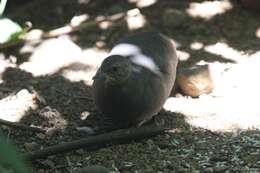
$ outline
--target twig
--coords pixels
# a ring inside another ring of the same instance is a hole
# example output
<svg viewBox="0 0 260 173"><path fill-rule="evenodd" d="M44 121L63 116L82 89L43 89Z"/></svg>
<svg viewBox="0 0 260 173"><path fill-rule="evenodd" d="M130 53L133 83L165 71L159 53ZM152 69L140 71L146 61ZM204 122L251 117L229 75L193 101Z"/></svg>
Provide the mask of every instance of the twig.
<svg viewBox="0 0 260 173"><path fill-rule="evenodd" d="M145 126L138 128L123 129L110 132L95 136L87 137L82 139L55 145L41 150L28 153L24 154L25 159L29 160L33 160L64 152L75 150L81 148L85 147L84 148L96 146L102 146L113 143L117 143L130 141L149 137L154 136L161 133L166 130L167 130L167 127L166 127L162 125L151 124L153 125Z"/></svg>
<svg viewBox="0 0 260 173"><path fill-rule="evenodd" d="M222 137L222 135L221 135L216 132L214 132L208 129L201 127L197 127L198 130L199 128L200 132L202 130L203 131L211 134L218 137Z"/></svg>
<svg viewBox="0 0 260 173"><path fill-rule="evenodd" d="M94 26L102 22L107 21L113 21L121 19L127 15L124 13L118 13L107 17L99 18L89 21L83 22L82 24L75 26L71 25L67 25L53 30L47 32L43 34L43 38L49 38L56 37L62 35L69 34L78 31L82 30L88 27Z"/></svg>
<svg viewBox="0 0 260 173"><path fill-rule="evenodd" d="M102 22L107 21L115 21L121 19L126 16L126 13L122 12L123 13L119 13L106 17L94 19L90 21L83 22L82 24L76 26L70 25L71 24L59 28L48 31L42 34L37 40L51 38L56 37L67 34L71 34L71 33L85 29L85 28L94 26ZM10 43L0 44L0 50L2 49L6 49L12 47L25 43L27 41L31 41L26 37L26 35L24 39L20 39L16 41ZM32 6L35 4L31 5Z"/></svg>
<svg viewBox="0 0 260 173"><path fill-rule="evenodd" d="M22 39L17 39L19 40L14 41L1 44L0 45L0 50L5 49L16 46L21 45L24 43L25 43L26 40Z"/></svg>
<svg viewBox="0 0 260 173"><path fill-rule="evenodd" d="M71 96L76 99L80 99L89 101L93 101L93 98L92 97L84 96L76 95Z"/></svg>
<svg viewBox="0 0 260 173"><path fill-rule="evenodd" d="M14 122L6 121L7 120L0 119L0 125L3 125L15 128L22 130L26 130L39 133L45 133L45 130L41 129L41 128L26 126L26 125Z"/></svg>

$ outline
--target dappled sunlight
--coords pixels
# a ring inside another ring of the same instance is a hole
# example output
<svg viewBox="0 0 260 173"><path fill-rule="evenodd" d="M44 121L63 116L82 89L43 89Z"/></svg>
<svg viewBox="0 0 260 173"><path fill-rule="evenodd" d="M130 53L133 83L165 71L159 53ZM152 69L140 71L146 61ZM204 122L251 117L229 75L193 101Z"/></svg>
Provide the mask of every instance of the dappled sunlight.
<svg viewBox="0 0 260 173"><path fill-rule="evenodd" d="M199 50L203 48L204 46L204 44L200 42L196 41L197 42L194 42L190 44L190 48L193 50Z"/></svg>
<svg viewBox="0 0 260 173"><path fill-rule="evenodd" d="M258 104L260 99L252 97L250 98L244 98L237 95L236 97L220 98L215 98L207 97L195 99L179 98L169 98L164 106L165 109L170 111L182 113L186 116L187 120L191 125L195 126L209 129L209 130L226 132L227 131L245 130L252 129L260 129L260 118L259 120L260 113Z"/></svg>
<svg viewBox="0 0 260 173"><path fill-rule="evenodd" d="M136 8L135 9L129 10L127 13L126 19L128 27L129 30L133 30L143 28L145 26L146 22L145 16L141 14L140 10Z"/></svg>
<svg viewBox="0 0 260 173"><path fill-rule="evenodd" d="M128 0L129 3L136 3L136 6L140 8L148 7L156 3L158 1L156 0Z"/></svg>
<svg viewBox="0 0 260 173"><path fill-rule="evenodd" d="M188 122L195 126L201 127L216 131L226 131L254 129L260 129L260 112L259 108L260 96L259 87L260 89L260 83L257 76L260 74L260 59L259 61L260 52L259 51L247 57L250 57L242 61L238 64L210 63L209 66L210 72L214 85L214 89L212 93L208 95L202 95L198 98L192 98L184 97L176 98L172 97L167 100L164 106L165 109L170 111L182 113L186 115Z"/></svg>
<svg viewBox="0 0 260 173"><path fill-rule="evenodd" d="M74 31L76 27L80 26L81 24L89 19L89 16L86 14L81 14L83 15L75 16L71 19L70 24L66 25L63 27L58 28L51 31L45 34L45 37L58 36L60 35L69 33Z"/></svg>
<svg viewBox="0 0 260 173"><path fill-rule="evenodd" d="M44 31L40 29L33 29L31 30L26 34L25 39L28 41L32 41L40 39L43 35L44 33Z"/></svg>
<svg viewBox="0 0 260 173"><path fill-rule="evenodd" d="M256 37L260 39L260 29L259 27L256 31Z"/></svg>
<svg viewBox="0 0 260 173"><path fill-rule="evenodd" d="M57 37L63 35L75 32L78 30L82 29L82 28L86 27L86 25L90 25L91 24L87 23L89 18L90 18L88 14L80 14L82 15L75 16L74 15L70 21L70 23L58 28L51 30L47 32L43 33L42 37L47 38ZM83 25L84 23L85 25Z"/></svg>
<svg viewBox="0 0 260 173"><path fill-rule="evenodd" d="M221 55L223 58L231 60L235 62L239 62L239 61L243 60L248 57L244 52L240 51L237 50L233 48L226 43L220 42L217 43L213 45L208 45L204 47L204 50L207 52L218 55Z"/></svg>
<svg viewBox="0 0 260 173"><path fill-rule="evenodd" d="M36 96L34 93L30 93L28 90L24 89L22 89L14 95L11 95L4 98L0 100L0 111L1 109L0 119L1 119L13 122L17 122L21 120L26 114L29 110L38 108L37 107L36 100Z"/></svg>
<svg viewBox="0 0 260 173"><path fill-rule="evenodd" d="M75 16L73 17L70 22L70 25L74 27L78 26L84 22L89 19L89 15L87 14L81 14L83 15Z"/></svg>
<svg viewBox="0 0 260 173"><path fill-rule="evenodd" d="M32 54L27 62L22 63L19 68L27 72L32 73L34 77L36 77L48 75L52 75L56 73L61 73L61 75L72 82L84 81L88 85L92 85L92 78L95 74L99 66L105 57L108 53L106 51L100 50L96 48L90 48L83 51L82 52L81 48L67 38L54 38L42 42L38 47L34 48L28 45L21 49L23 53L28 52L32 52Z"/></svg>
<svg viewBox="0 0 260 173"><path fill-rule="evenodd" d="M32 73L34 77L46 75L51 75L57 72L63 67L67 66L72 63L76 62L82 58L82 52L80 47L79 47L68 39L66 38L57 38L52 39L49 39L45 41L44 41L37 47L35 49L33 53L29 58L29 61L27 62L22 63L19 67L21 69L27 72L28 72Z"/></svg>
<svg viewBox="0 0 260 173"><path fill-rule="evenodd" d="M78 0L78 3L81 4L87 4L91 2L91 0Z"/></svg>
<svg viewBox="0 0 260 173"><path fill-rule="evenodd" d="M92 85L93 81L92 82L92 78L95 74L95 70L91 71L80 70L78 71L79 70L76 71L68 69L69 70L63 70L61 75L65 78L72 82L76 82L83 81L88 85Z"/></svg>
<svg viewBox="0 0 260 173"><path fill-rule="evenodd" d="M82 112L80 115L80 119L82 120L86 120L89 115L90 117L90 112L86 111Z"/></svg>
<svg viewBox="0 0 260 173"><path fill-rule="evenodd" d="M226 72L223 76L223 82L222 82L226 87L226 92L238 94L243 97L246 96L252 96L256 97L256 96L260 97L259 87L260 89L260 83L258 79L258 76L260 72L259 65L260 67L260 62L259 57L260 53L258 50L258 52L250 56L250 58L246 60L242 63L234 65L234 66L227 71Z"/></svg>
<svg viewBox="0 0 260 173"><path fill-rule="evenodd" d="M179 60L182 61L187 61L190 57L191 56L190 53L189 53L185 51L177 50L177 55Z"/></svg>
<svg viewBox="0 0 260 173"><path fill-rule="evenodd" d="M233 6L230 1L226 0L222 0L224 1L206 1L198 3L199 2L191 2L189 8L185 11L192 17L199 17L205 19L210 19L215 16L221 14L222 14L233 8Z"/></svg>
<svg viewBox="0 0 260 173"><path fill-rule="evenodd" d="M104 30L105 30L112 26L114 24L110 21L103 21L98 24L101 29Z"/></svg>
<svg viewBox="0 0 260 173"><path fill-rule="evenodd" d="M88 85L91 86L93 82L92 78L95 74L98 68L104 59L108 54L106 51L101 50L94 48L89 48L83 51L83 58L77 63L80 63L86 67L82 68L76 67L79 69L68 68L63 70L61 75L72 82L83 81Z"/></svg>

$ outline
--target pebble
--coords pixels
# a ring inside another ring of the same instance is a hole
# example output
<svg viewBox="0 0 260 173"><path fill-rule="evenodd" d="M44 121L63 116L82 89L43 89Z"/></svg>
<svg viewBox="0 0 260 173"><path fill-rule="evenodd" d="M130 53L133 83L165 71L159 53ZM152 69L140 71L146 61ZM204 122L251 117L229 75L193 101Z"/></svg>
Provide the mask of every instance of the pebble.
<svg viewBox="0 0 260 173"><path fill-rule="evenodd" d="M38 144L34 142L30 143L28 142L27 141L24 145L27 151L31 151L36 150L37 147L38 149Z"/></svg>
<svg viewBox="0 0 260 173"><path fill-rule="evenodd" d="M211 78L209 67L208 65L196 65L196 66L180 69L180 70L177 75L177 81L178 85L185 95L186 94L187 96L196 97L197 97L203 94L207 94L213 91L214 87L214 84Z"/></svg>
<svg viewBox="0 0 260 173"><path fill-rule="evenodd" d="M39 133L35 135L37 136L37 137L41 139L45 139L46 135L45 137L45 134L41 133Z"/></svg>

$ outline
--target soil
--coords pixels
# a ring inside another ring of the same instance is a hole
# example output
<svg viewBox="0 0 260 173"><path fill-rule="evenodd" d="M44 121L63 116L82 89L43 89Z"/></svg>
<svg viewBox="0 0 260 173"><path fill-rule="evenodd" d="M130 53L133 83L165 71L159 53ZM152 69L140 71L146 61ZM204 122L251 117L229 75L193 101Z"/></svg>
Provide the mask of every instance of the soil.
<svg viewBox="0 0 260 173"><path fill-rule="evenodd" d="M106 167L112 172L158 173L179 172L190 172L194 173L205 172L260 172L260 132L256 129L218 132L203 128L196 127L188 123L185 116L177 113L162 111L161 114L169 114L177 120L172 129L154 137L122 144L106 144L102 147L97 147L89 149L84 148L66 153L61 153L44 159L34 160L31 165L37 173L61 173L71 172L83 167L94 165L101 165ZM20 152L24 153L41 149L51 145L83 138L88 136L83 132L76 129L80 126L85 125L93 127L103 124L104 119L95 106L91 97L91 85L83 80L71 81L62 75L64 69L74 68L74 66L66 66L50 74L36 76L25 70L21 69L19 65L29 61L30 53L21 53L21 47L33 45L31 41L23 44L1 50L1 62L8 62L1 75L3 81L0 85L0 107L4 108L2 114L13 116L21 112L25 113L19 123L46 129L48 133L37 133L30 131L25 131L5 126L0 126L5 136L13 142ZM256 32L260 25L260 13L249 9L245 9L238 4L234 3L231 9L207 19L189 16L187 10L193 1L179 1L166 0L162 1L156 1L153 5L140 8L140 13L146 18L146 25L134 30L128 28L126 17L113 21L106 27L102 28L98 23L69 34L69 38L83 50L94 49L108 51L119 38L141 30L156 30L174 39L178 46L178 50L185 52L190 55L189 59L180 63L181 67L193 65L202 60L209 62L234 63L234 61L220 55L208 52L203 49L194 50L189 46L194 42L199 42L205 45L212 45L223 41L236 50L245 54L252 54L259 51L259 37L256 36ZM66 0L61 1L57 0L49 1L36 0L28 1L23 4L10 1L6 14L22 25L27 21L31 22L34 29L40 29L44 32L67 25L74 16L88 14L88 21L95 21L99 15L105 17L119 13L125 14L128 10L137 8L137 3L124 0L107 1L103 0L80 0L76 1ZM39 40L34 46L36 47L45 40ZM177 88L174 94L178 96L180 92ZM13 105L15 99L19 104ZM86 121L84 116L88 116Z"/></svg>

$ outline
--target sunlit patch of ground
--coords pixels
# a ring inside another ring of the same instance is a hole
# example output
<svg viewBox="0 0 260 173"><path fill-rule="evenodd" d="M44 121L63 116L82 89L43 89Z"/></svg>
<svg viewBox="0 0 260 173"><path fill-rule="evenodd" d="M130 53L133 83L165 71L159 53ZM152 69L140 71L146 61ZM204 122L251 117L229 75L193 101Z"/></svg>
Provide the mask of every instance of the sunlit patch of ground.
<svg viewBox="0 0 260 173"><path fill-rule="evenodd" d="M92 85L93 81L92 79L100 65L108 53L106 51L97 49L98 48L89 48L85 50L84 49L82 53L82 57L78 62L77 60L78 66L76 63L74 69L72 68L73 67L62 70L62 75L66 78L73 82L80 81L84 81L85 83L86 84L90 86ZM81 64L82 68L81 69L79 64Z"/></svg>
<svg viewBox="0 0 260 173"><path fill-rule="evenodd" d="M7 121L15 122L19 122L26 114L29 110L37 108L36 99L36 95L32 93L25 89L23 89L16 93L16 94L8 96L0 100L0 111L1 109L0 119L9 120Z"/></svg>
<svg viewBox="0 0 260 173"><path fill-rule="evenodd" d="M233 6L232 5L230 1L226 0L222 1L209 1L199 2L201 3L194 2L190 3L190 7L187 9L187 13L191 16L194 17L198 17L206 19L209 19L215 16L215 15L222 14L229 10L231 10Z"/></svg>
<svg viewBox="0 0 260 173"><path fill-rule="evenodd" d="M260 83L257 76L260 74L260 69L259 52L256 53L243 60L238 64L227 64L212 63L210 64L215 88L211 94L207 95L203 95L198 98L189 98L185 97L173 98L169 98L164 106L165 109L170 111L183 113L187 118L188 122L192 125L205 128L216 131L231 131L253 129L260 129L260 118L259 120L260 113L259 109L260 95L259 89L260 87Z"/></svg>
<svg viewBox="0 0 260 173"><path fill-rule="evenodd" d="M92 78L97 70L99 66L107 54L106 51L99 50L96 48L90 48L83 50L77 45L67 38L55 38L53 39L48 39L44 41L38 46L32 49L33 53L29 58L29 60L20 65L19 68L23 70L33 74L34 77L49 75L53 75L55 73L59 72L66 78L73 82L78 81L85 81L87 85L92 85Z"/></svg>
<svg viewBox="0 0 260 173"><path fill-rule="evenodd" d="M5 56L2 54L0 54L0 84L3 83L2 75L8 67L15 67L16 65L9 60L5 59Z"/></svg>
<svg viewBox="0 0 260 173"><path fill-rule="evenodd" d="M248 57L247 55L243 54L243 52L240 52L231 47L225 43L217 42L219 43L217 43L213 45L209 45L204 48L206 52L209 52L217 55L221 55L223 57L227 59L233 60L234 62L238 62Z"/></svg>

